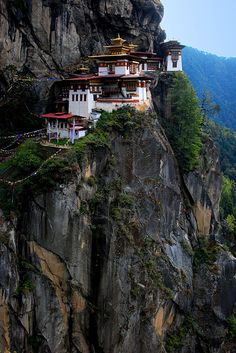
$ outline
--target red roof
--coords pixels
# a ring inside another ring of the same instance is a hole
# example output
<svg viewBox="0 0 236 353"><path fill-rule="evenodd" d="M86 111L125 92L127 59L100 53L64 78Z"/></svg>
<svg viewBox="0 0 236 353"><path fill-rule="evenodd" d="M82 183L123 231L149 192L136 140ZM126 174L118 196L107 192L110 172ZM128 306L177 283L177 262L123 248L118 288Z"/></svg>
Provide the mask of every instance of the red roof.
<svg viewBox="0 0 236 353"><path fill-rule="evenodd" d="M69 119L73 117L74 115L68 113L60 112L55 112L57 113L52 113L42 114L41 116L42 118L53 119Z"/></svg>
<svg viewBox="0 0 236 353"><path fill-rule="evenodd" d="M124 79L133 78L140 79L138 78L154 79L145 75L136 74L138 75L132 74L125 75L115 74L106 74L108 75L98 76L88 76L87 75L86 80L101 79L107 79L120 78ZM85 78L74 78L65 80L66 81L80 81L85 80Z"/></svg>
<svg viewBox="0 0 236 353"><path fill-rule="evenodd" d="M88 76L76 77L64 80L67 81L81 81L93 79L98 78L98 76L94 76L95 75L91 76Z"/></svg>

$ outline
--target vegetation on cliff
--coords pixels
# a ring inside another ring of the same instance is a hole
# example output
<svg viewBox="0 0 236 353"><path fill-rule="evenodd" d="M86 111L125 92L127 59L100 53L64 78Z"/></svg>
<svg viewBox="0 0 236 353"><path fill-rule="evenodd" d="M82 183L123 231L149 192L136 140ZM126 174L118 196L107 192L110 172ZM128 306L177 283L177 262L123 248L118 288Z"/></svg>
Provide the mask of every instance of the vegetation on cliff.
<svg viewBox="0 0 236 353"><path fill-rule="evenodd" d="M236 236L236 133L229 129L223 128L218 125L210 120L206 120L205 126L205 130L212 138L217 146L219 150L221 169L223 174L222 183L221 213L221 217L224 222L222 223L226 226L226 230L229 234L229 237L232 241Z"/></svg>
<svg viewBox="0 0 236 353"><path fill-rule="evenodd" d="M190 171L197 165L202 145L202 141L201 139L203 118L199 103L194 90L186 76L182 73L175 73L172 80L170 100L171 116L169 119L162 119L162 124L169 140L178 160L181 169L185 171Z"/></svg>

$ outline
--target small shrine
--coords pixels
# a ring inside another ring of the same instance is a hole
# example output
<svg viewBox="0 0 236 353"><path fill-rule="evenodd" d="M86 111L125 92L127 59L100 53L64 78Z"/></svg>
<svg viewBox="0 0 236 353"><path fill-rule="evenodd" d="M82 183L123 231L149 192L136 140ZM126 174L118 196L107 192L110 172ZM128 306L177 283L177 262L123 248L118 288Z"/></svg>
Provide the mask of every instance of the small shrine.
<svg viewBox="0 0 236 353"><path fill-rule="evenodd" d="M119 36L111 40L111 44L104 47L104 53L88 57L97 66L97 74L90 74L89 69L83 66L79 67L74 77L68 78L58 83L60 94L55 104L56 112L40 115L45 119L49 139L54 138L59 139L64 138L69 140L73 143L75 139L78 139L84 136L89 122L95 124L102 111L110 112L123 106L129 105L143 111L147 110L152 105L150 86L153 79L151 72L174 71L182 71L182 62L181 53L183 46L176 41L172 41L160 44L160 54L149 52L143 52L137 51L137 46L133 44L127 44L125 39Z"/></svg>

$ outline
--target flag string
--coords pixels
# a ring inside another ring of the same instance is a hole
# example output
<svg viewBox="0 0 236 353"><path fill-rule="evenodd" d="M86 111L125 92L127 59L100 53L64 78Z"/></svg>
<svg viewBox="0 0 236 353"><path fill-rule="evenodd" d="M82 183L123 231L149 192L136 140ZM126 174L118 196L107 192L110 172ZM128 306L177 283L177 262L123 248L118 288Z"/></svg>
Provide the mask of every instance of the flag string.
<svg viewBox="0 0 236 353"><path fill-rule="evenodd" d="M37 136L41 134L44 135L46 133L46 129L44 127L43 129L35 130L33 131L20 134L13 135L7 136L0 136L0 140L4 140L18 138L33 137Z"/></svg>
<svg viewBox="0 0 236 353"><path fill-rule="evenodd" d="M3 178L0 178L0 182L4 183L5 184L9 185L13 187L19 184L23 183L29 179L36 176L43 168L48 161L56 157L62 150L63 149L60 149L52 155L46 160L43 162L39 168L28 176L24 178L15 181L11 181Z"/></svg>

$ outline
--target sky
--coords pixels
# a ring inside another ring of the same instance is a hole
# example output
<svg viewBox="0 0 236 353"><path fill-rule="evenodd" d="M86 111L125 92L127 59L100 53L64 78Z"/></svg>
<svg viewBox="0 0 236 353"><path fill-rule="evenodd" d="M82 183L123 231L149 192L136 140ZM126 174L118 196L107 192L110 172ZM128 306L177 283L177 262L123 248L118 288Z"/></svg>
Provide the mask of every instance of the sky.
<svg viewBox="0 0 236 353"><path fill-rule="evenodd" d="M165 10L164 18L161 24L162 28L165 29L167 35L167 39L176 39L182 42L182 44L196 48L200 50L212 53L220 56L231 57L236 57L236 0L161 0L164 6Z"/></svg>

